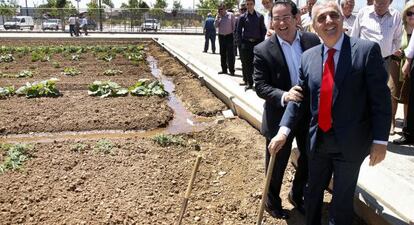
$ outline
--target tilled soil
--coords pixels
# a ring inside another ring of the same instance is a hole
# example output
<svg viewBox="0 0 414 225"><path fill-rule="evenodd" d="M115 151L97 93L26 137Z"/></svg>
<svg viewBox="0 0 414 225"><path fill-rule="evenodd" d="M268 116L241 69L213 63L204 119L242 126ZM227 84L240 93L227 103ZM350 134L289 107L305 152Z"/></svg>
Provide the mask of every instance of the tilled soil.
<svg viewBox="0 0 414 225"><path fill-rule="evenodd" d="M63 92L63 96L54 98L39 98L27 99L23 97L14 97L7 99L0 100L1 107L0 108L0 134L19 134L33 132L50 132L73 131L104 130L146 130L166 126L173 116L173 112L167 105L166 99L155 96L153 97L140 97L132 96L112 98L103 98L88 96L87 91L73 91Z"/></svg>

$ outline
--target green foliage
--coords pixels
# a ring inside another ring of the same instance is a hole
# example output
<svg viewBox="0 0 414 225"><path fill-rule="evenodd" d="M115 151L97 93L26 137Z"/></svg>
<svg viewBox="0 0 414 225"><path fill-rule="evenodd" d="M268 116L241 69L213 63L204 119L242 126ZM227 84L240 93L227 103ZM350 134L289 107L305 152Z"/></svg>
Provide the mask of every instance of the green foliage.
<svg viewBox="0 0 414 225"><path fill-rule="evenodd" d="M75 76L80 74L81 72L75 68L73 67L65 67L63 72L61 73L64 75L71 76Z"/></svg>
<svg viewBox="0 0 414 225"><path fill-rule="evenodd" d="M156 95L162 97L168 96L168 91L167 93L164 89L164 85L157 80L152 81L148 79L140 79L137 83L129 88L130 92L132 95L141 96L151 96Z"/></svg>
<svg viewBox="0 0 414 225"><path fill-rule="evenodd" d="M23 70L19 72L16 76L18 78L22 78L33 77L33 72L29 70Z"/></svg>
<svg viewBox="0 0 414 225"><path fill-rule="evenodd" d="M161 134L154 136L152 139L154 142L163 147L174 145L183 146L185 146L185 142L180 136L176 136L165 134Z"/></svg>
<svg viewBox="0 0 414 225"><path fill-rule="evenodd" d="M15 94L15 90L14 86L9 86L5 87L0 87L0 98L5 98L11 96Z"/></svg>
<svg viewBox="0 0 414 225"><path fill-rule="evenodd" d="M38 82L30 83L26 83L26 85L19 88L16 92L16 94L20 95L24 95L28 98L45 97L55 97L60 96L60 92L59 91L56 87L56 81L58 81L59 80L55 78L51 78L51 79Z"/></svg>
<svg viewBox="0 0 414 225"><path fill-rule="evenodd" d="M121 87L121 86L114 82L108 81L94 81L89 87L88 94L92 96L99 96L102 98L109 97L113 97L124 96L128 94L128 90L124 88Z"/></svg>
<svg viewBox="0 0 414 225"><path fill-rule="evenodd" d="M52 61L52 66L55 68L60 68L61 67L59 63L60 62L55 61L53 63Z"/></svg>
<svg viewBox="0 0 414 225"><path fill-rule="evenodd" d="M125 53L125 57L129 60L135 62L142 61L144 58L142 53L141 52L135 53L136 52L128 53L129 52Z"/></svg>
<svg viewBox="0 0 414 225"><path fill-rule="evenodd" d="M0 58L0 62L13 62L15 59L12 54L7 54L5 55L1 55Z"/></svg>
<svg viewBox="0 0 414 225"><path fill-rule="evenodd" d="M6 151L5 157L3 163L0 164L0 173L3 173L9 170L19 170L25 161L27 161L30 157L28 151L32 149L32 146L21 144L12 145L8 144L1 144L0 147L1 150Z"/></svg>
<svg viewBox="0 0 414 225"><path fill-rule="evenodd" d="M102 73L106 76L113 76L124 73L120 70L118 70L114 69L116 70L110 69L107 70L103 72L105 73Z"/></svg>
<svg viewBox="0 0 414 225"><path fill-rule="evenodd" d="M99 53L97 57L97 59L107 61L105 62L109 62L112 61L115 57L116 55L112 53L104 52L106 53Z"/></svg>
<svg viewBox="0 0 414 225"><path fill-rule="evenodd" d="M71 146L71 151L78 152L83 152L88 146L85 144L79 143L77 143Z"/></svg>
<svg viewBox="0 0 414 225"><path fill-rule="evenodd" d="M33 62L42 61L40 62L50 61L50 55L49 55L42 51L34 51L33 53L32 51L31 57L31 61Z"/></svg>
<svg viewBox="0 0 414 225"><path fill-rule="evenodd" d="M98 141L95 146L94 149L96 152L100 152L105 154L109 154L113 152L114 145L113 144L111 141L104 139L102 139Z"/></svg>

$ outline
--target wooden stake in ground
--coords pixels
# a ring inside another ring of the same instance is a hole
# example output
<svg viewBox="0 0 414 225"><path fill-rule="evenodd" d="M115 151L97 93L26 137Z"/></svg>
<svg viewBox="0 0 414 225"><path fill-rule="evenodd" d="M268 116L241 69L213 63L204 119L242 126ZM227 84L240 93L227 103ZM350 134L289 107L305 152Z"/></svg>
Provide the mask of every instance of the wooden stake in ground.
<svg viewBox="0 0 414 225"><path fill-rule="evenodd" d="M181 206L181 209L177 225L181 225L182 220L186 210L189 198L196 175L200 162L202 157L199 155L198 155L195 163L193 169L190 181L189 181L185 195Z"/></svg>
<svg viewBox="0 0 414 225"><path fill-rule="evenodd" d="M265 207L265 199L267 195L269 188L273 170L275 163L276 154L271 155L270 161L268 167L266 175L266 180L264 188L262 195L261 203L259 211L259 213L256 225L261 225L262 223L264 207Z"/></svg>

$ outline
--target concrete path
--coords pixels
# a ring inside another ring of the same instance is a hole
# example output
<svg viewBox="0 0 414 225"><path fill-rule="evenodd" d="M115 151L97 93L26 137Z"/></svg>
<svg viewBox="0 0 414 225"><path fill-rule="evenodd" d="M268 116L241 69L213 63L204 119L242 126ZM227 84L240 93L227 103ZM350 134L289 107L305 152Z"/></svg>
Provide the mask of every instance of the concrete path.
<svg viewBox="0 0 414 225"><path fill-rule="evenodd" d="M362 166L356 194L365 204L375 209L376 213L383 216L388 223L393 224L414 224L414 146L397 146L390 143L388 149L387 157L380 165L373 167L369 167L366 160ZM181 56L183 63L198 68L198 70L207 75L216 81L222 81L220 84L234 90L238 96L243 96L245 103L251 105L257 115L255 116L256 120L260 119L263 101L251 90L244 92L244 87L238 85L241 80L241 67L240 60L236 60L236 76L232 77L228 75L218 75L217 72L221 70L218 42L216 44L216 54L211 54L211 46L208 53L202 53L204 46L204 36L200 35L186 35L122 34L93 34L88 37L77 37L80 38L156 38L168 48L172 48L175 53ZM23 33L0 33L0 37L53 37L58 38L65 37L69 37L69 34L47 34L41 33L37 34ZM398 123L397 133L401 131L402 120L403 116L402 109L402 105L400 105L397 113ZM399 137L398 135L390 136L390 141ZM380 224L373 221L372 224Z"/></svg>

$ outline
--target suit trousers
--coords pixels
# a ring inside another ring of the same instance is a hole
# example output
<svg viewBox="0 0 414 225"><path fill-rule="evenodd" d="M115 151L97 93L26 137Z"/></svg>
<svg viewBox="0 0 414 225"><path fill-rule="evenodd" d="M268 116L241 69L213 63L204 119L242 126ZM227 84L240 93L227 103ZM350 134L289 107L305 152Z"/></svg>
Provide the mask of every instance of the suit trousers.
<svg viewBox="0 0 414 225"><path fill-rule="evenodd" d="M411 140L414 140L414 78L414 70L412 67L410 76L411 78L410 87L410 91L408 99L408 109L406 121L407 121L406 128L405 126L404 132L407 138Z"/></svg>
<svg viewBox="0 0 414 225"><path fill-rule="evenodd" d="M329 212L329 220L330 224L339 225L352 225L354 213L353 206L353 200L359 172L363 159L359 161L346 161L343 157L341 153L337 151L336 142L334 135L319 135L323 132L319 130L315 152L309 155L309 178L305 190L306 225L321 225L321 213L324 195L324 191L328 186L333 174L333 190L332 199Z"/></svg>
<svg viewBox="0 0 414 225"><path fill-rule="evenodd" d="M253 49L254 51L254 46L260 43L261 42L252 42L244 40L241 42L240 57L242 64L242 70L243 78L244 82L246 82L248 86L253 86L253 79L254 65L253 67L254 54Z"/></svg>
<svg viewBox="0 0 414 225"><path fill-rule="evenodd" d="M235 63L234 46L234 42L233 33L227 35L223 35L219 34L220 57L221 63L221 67L223 72L227 72L227 68L228 68L230 73L234 73L235 71L234 67Z"/></svg>
<svg viewBox="0 0 414 225"><path fill-rule="evenodd" d="M206 32L205 35L205 39L204 52L207 52L209 47L209 41L211 42L212 50L213 53L215 53L216 49L215 43L216 37L216 33L214 32Z"/></svg>
<svg viewBox="0 0 414 225"><path fill-rule="evenodd" d="M284 147L278 152L276 156L275 167L273 168L272 177L266 201L267 206L272 209L282 209L280 194L281 187L286 167L290 157L293 138L293 135L289 135L288 139ZM293 195L294 200L299 203L303 202L304 188L306 184L308 175L308 169L306 149L306 139L308 131L307 129L303 129L296 133L296 140L298 147L300 151L300 156L298 159L298 166L296 170L291 190ZM270 139L266 138L266 173L270 159L270 155L268 150L268 146L270 142Z"/></svg>

